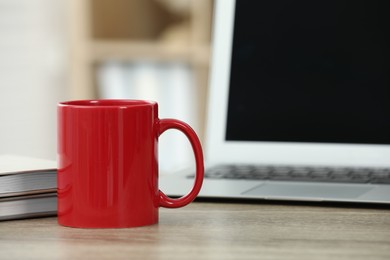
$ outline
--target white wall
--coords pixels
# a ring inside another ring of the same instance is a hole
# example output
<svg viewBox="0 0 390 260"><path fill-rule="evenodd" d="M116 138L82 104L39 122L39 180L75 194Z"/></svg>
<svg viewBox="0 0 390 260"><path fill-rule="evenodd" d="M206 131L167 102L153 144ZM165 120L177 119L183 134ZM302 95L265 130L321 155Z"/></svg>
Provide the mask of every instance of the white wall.
<svg viewBox="0 0 390 260"><path fill-rule="evenodd" d="M0 0L0 154L9 153L52 159L56 159L56 103L60 100L67 99L65 65L66 49L63 0Z"/></svg>

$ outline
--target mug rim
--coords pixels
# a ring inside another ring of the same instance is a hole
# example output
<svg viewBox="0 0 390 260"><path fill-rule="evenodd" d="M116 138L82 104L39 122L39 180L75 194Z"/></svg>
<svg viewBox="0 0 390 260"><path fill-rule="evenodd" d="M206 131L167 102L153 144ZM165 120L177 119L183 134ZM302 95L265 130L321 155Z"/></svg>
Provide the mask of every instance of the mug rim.
<svg viewBox="0 0 390 260"><path fill-rule="evenodd" d="M86 99L84 100L73 100L60 102L59 101L58 106L63 107L67 107L90 108L110 108L127 107L125 108L133 107L155 106L158 103L154 101L145 100L133 99Z"/></svg>

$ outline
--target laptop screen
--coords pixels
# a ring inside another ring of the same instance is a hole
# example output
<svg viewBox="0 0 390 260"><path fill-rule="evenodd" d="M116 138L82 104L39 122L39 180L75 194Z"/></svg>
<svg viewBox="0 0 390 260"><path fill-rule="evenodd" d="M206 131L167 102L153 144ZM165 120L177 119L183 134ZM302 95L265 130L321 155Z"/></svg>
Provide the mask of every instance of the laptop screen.
<svg viewBox="0 0 390 260"><path fill-rule="evenodd" d="M256 141L377 144L390 144L390 36L390 2L369 0L365 1L300 1L279 0L275 1L236 1L230 80L226 140L231 141Z"/></svg>

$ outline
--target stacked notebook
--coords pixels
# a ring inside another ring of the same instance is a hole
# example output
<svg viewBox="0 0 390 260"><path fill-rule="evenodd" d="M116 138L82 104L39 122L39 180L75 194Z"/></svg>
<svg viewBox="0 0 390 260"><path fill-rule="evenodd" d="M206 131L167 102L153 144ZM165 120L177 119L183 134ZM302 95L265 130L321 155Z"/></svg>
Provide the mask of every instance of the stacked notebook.
<svg viewBox="0 0 390 260"><path fill-rule="evenodd" d="M17 156L9 155L0 155L0 220L17 219L31 217L38 217L55 215L57 211L57 197L56 190L57 186L56 179L57 177L56 162L54 161Z"/></svg>

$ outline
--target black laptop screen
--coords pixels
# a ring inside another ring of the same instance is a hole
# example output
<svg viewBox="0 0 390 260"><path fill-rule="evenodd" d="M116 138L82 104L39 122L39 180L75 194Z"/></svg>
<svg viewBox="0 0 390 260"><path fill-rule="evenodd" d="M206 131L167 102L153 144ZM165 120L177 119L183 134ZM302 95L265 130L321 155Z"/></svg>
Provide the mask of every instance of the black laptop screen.
<svg viewBox="0 0 390 260"><path fill-rule="evenodd" d="M339 0L294 1L286 0L262 1L245 1L239 0L236 4L227 125L226 139L238 141L269 141L337 143L390 144L390 9L390 1L358 0L345 1Z"/></svg>

